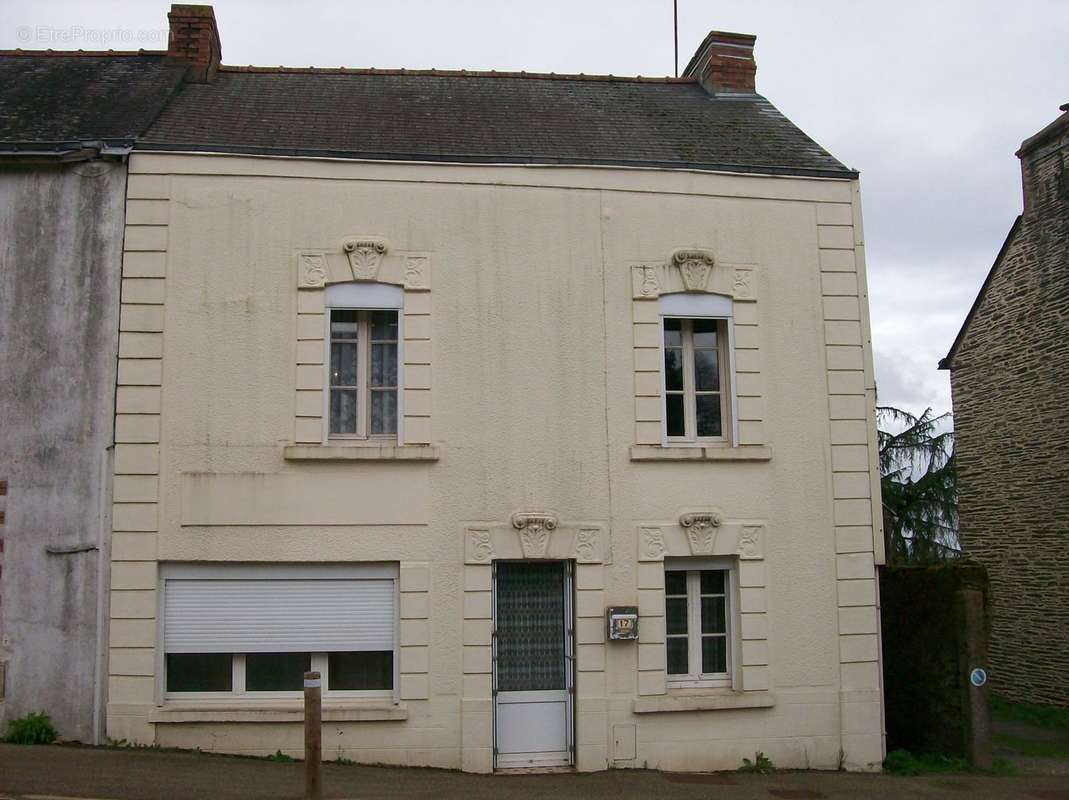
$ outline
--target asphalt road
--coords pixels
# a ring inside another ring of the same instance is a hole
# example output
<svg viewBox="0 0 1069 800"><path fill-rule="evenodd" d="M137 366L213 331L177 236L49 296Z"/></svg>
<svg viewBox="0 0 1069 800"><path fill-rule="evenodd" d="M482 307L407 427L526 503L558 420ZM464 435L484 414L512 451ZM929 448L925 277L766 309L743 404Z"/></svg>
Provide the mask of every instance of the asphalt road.
<svg viewBox="0 0 1069 800"><path fill-rule="evenodd" d="M428 769L327 765L323 767L324 798L411 798L481 800L485 798L577 800L623 800L630 798L725 800L814 800L848 798L909 800L913 798L966 798L970 800L1069 800L1069 776L1000 777L956 774L912 778L846 773L786 772L765 776L724 773L692 775L620 770L591 774L488 776ZM142 800L301 798L303 791L303 763L275 763L262 760L180 752L105 749L75 746L28 746L0 745L0 800L49 797Z"/></svg>

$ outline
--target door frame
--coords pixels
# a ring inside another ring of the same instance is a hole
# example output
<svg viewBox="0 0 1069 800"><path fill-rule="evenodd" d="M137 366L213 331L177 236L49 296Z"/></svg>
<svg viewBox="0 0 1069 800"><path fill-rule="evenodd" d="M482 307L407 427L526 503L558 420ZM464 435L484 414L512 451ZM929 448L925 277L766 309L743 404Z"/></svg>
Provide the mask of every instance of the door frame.
<svg viewBox="0 0 1069 800"><path fill-rule="evenodd" d="M563 572L563 613L566 705L566 740L569 757L568 767L575 767L577 761L576 732L577 728L576 713L576 691L575 592L575 561L570 559L496 559L491 562L492 573L491 582L491 691L492 763L494 771L502 768L498 766L498 735L497 710L498 696L497 653L497 617L498 563L527 563L537 561L560 562ZM504 769L524 769L514 767Z"/></svg>

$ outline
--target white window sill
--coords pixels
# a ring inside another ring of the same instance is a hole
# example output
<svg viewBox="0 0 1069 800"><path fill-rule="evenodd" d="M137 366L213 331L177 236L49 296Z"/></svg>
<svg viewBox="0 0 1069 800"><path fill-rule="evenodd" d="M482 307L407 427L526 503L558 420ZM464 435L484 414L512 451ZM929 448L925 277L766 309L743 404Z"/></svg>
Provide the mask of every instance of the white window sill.
<svg viewBox="0 0 1069 800"><path fill-rule="evenodd" d="M300 722L304 719L303 703L297 702L280 704L262 703L254 705L246 704L214 704L169 703L155 709L149 715L149 722L160 723L251 722L255 723ZM323 702L322 721L329 722L395 721L408 719L407 706L384 700L360 703Z"/></svg>
<svg viewBox="0 0 1069 800"><path fill-rule="evenodd" d="M745 692L728 689L669 689L668 694L662 695L641 697L634 700L633 712L637 714L650 713L701 711L773 707L775 700L774 695L767 691L757 691Z"/></svg>
<svg viewBox="0 0 1069 800"><path fill-rule="evenodd" d="M430 462L439 460L440 454L438 447L423 445L354 445L329 444L331 445L289 445L284 448L283 455L287 461L411 461Z"/></svg>
<svg viewBox="0 0 1069 800"><path fill-rule="evenodd" d="M716 462L741 462L770 461L772 457L771 447L762 445L743 445L735 447L713 446L677 446L638 445L630 447L630 457L632 461L693 461Z"/></svg>

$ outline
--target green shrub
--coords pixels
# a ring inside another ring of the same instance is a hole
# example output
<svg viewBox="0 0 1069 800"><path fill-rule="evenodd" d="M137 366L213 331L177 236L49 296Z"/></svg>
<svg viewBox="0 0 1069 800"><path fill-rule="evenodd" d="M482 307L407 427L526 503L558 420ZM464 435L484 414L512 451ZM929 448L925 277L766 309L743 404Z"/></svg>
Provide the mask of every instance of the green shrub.
<svg viewBox="0 0 1069 800"><path fill-rule="evenodd" d="M757 751L753 761L747 758L743 758L743 765L738 768L738 772L767 775L775 772L775 768L770 759L765 756L762 752Z"/></svg>
<svg viewBox="0 0 1069 800"><path fill-rule="evenodd" d="M281 752L281 750L277 750L275 754L266 756L266 760L279 763L288 763L293 762L296 760L288 755Z"/></svg>
<svg viewBox="0 0 1069 800"><path fill-rule="evenodd" d="M38 713L29 713L24 717L9 721L4 741L8 743L19 744L49 744L57 740L57 735L47 714L40 712Z"/></svg>

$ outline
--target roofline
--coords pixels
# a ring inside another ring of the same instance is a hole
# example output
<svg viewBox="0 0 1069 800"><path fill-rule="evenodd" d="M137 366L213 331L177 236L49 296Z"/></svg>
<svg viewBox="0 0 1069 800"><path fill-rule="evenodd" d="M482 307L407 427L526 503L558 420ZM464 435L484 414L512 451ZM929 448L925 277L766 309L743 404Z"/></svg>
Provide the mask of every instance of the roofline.
<svg viewBox="0 0 1069 800"><path fill-rule="evenodd" d="M0 56L43 57L126 57L149 56L168 56L167 51L155 50L119 51L112 50L102 51L72 50L25 50L20 49L6 50L0 49Z"/></svg>
<svg viewBox="0 0 1069 800"><path fill-rule="evenodd" d="M513 71L385 68L311 67L276 67L220 65L219 72L258 74L321 74L436 77L483 77L622 82L695 84L699 81L693 77L623 76L598 74Z"/></svg>
<svg viewBox="0 0 1069 800"><path fill-rule="evenodd" d="M88 140L53 142L0 142L0 163L58 163L84 161L96 158L126 158L133 146L133 139L112 139L108 140Z"/></svg>
<svg viewBox="0 0 1069 800"><path fill-rule="evenodd" d="M328 74L351 75L392 75L430 77L483 77L624 82L686 84L699 83L696 77L647 76L622 76L601 74L449 69L366 68L334 67L303 67L236 65L220 65L218 69L222 72L260 74ZM167 50L105 51L73 50L26 50L19 48L12 50L0 50L0 56L25 57L113 57L168 56Z"/></svg>
<svg viewBox="0 0 1069 800"><path fill-rule="evenodd" d="M1069 102L1059 107L1061 111L1065 112L1038 132L1022 142L1015 155L1019 158L1029 153L1047 140L1062 132L1069 124Z"/></svg>
<svg viewBox="0 0 1069 800"><path fill-rule="evenodd" d="M359 161L380 161L412 163L477 164L485 165L534 166L621 167L706 172L740 173L779 176L856 180L860 174L853 170L810 169L767 165L759 166L734 164L614 159L567 158L528 156L477 155L369 152L302 148L271 148L252 146L208 144L160 143L138 141L134 146L136 152L183 153L336 159Z"/></svg>
<svg viewBox="0 0 1069 800"><path fill-rule="evenodd" d="M1006 237L983 283L980 288L974 301L947 355L938 362L938 370L953 370L953 360L971 322L987 292L988 288L1012 241L1022 219L1022 215L1018 215Z"/></svg>

